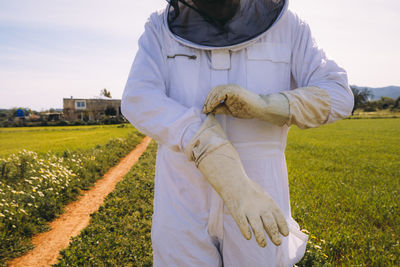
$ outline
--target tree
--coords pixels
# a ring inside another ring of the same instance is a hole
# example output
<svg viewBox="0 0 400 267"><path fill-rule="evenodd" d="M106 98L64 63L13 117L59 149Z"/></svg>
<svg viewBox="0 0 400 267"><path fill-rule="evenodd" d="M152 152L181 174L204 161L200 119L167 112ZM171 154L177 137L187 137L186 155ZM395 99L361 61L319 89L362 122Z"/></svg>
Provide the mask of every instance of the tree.
<svg viewBox="0 0 400 267"><path fill-rule="evenodd" d="M392 108L395 104L395 100L393 98L387 97L380 97L382 98L377 101L377 107L381 110Z"/></svg>
<svg viewBox="0 0 400 267"><path fill-rule="evenodd" d="M394 106L393 104L392 110L395 110L400 109L400 95L395 101Z"/></svg>
<svg viewBox="0 0 400 267"><path fill-rule="evenodd" d="M373 94L371 90L367 88L360 88L355 86L351 86L351 89L353 93L354 97L354 106L352 112L352 116L354 112L354 111L359 108L366 104L373 96Z"/></svg>
<svg viewBox="0 0 400 267"><path fill-rule="evenodd" d="M110 91L109 91L105 88L102 90L101 91L100 95L108 98L112 98Z"/></svg>

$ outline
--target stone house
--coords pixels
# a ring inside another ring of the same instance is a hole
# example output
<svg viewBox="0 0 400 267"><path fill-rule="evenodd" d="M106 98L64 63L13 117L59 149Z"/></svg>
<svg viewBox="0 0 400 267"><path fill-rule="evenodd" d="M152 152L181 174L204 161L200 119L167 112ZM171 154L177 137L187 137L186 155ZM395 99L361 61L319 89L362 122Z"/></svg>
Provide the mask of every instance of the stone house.
<svg viewBox="0 0 400 267"><path fill-rule="evenodd" d="M64 119L68 121L80 120L89 121L95 121L99 120L106 115L109 116L121 116L121 100L116 99L102 98L88 99L74 98L63 98L63 105Z"/></svg>

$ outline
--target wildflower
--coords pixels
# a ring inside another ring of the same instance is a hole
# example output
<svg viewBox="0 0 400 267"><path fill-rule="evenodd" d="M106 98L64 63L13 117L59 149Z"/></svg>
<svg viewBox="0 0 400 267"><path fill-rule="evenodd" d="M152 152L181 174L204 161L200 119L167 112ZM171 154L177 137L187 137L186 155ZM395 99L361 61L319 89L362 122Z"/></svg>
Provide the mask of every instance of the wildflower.
<svg viewBox="0 0 400 267"><path fill-rule="evenodd" d="M2 213L0 213L0 217L4 217L6 216Z"/></svg>

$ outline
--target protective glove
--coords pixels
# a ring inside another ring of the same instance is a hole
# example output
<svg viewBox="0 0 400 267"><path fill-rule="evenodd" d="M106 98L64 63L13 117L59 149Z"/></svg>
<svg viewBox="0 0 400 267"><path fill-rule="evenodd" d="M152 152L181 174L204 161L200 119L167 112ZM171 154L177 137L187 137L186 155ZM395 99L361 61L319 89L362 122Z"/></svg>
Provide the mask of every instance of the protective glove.
<svg viewBox="0 0 400 267"><path fill-rule="evenodd" d="M196 166L218 194L220 195L223 200L225 205L235 221L244 237L249 241L251 238L251 233L249 229L249 223L252 228L257 242L261 247L265 247L267 243L264 230L275 245L279 246L282 242L279 232L286 237L289 233L287 223L281 210L271 197L257 184L250 179L246 174L237 152L233 146L228 140L223 129L213 115L209 114L201 127L185 148L185 153L190 160L195 162Z"/></svg>
<svg viewBox="0 0 400 267"><path fill-rule="evenodd" d="M330 99L329 94L326 90L316 87L305 87L279 93L266 95L260 95L245 89L241 86L232 84L233 85L222 85L214 87L210 92L205 101L203 112L206 114L212 113L217 114L225 114L240 118L246 119L255 118L272 123L278 126L282 126L285 124L290 125L294 124L303 129L317 127L321 125L327 121L330 110Z"/></svg>

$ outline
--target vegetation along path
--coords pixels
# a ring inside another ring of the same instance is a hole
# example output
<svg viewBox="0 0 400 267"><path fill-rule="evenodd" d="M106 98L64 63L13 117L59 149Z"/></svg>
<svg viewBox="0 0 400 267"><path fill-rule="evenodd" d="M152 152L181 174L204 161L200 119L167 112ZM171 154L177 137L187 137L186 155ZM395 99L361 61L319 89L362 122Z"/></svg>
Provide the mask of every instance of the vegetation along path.
<svg viewBox="0 0 400 267"><path fill-rule="evenodd" d="M33 243L36 248L23 256L15 259L9 262L9 266L48 266L56 263L60 251L68 246L71 237L77 236L89 223L90 219L90 214L96 211L101 205L105 197L112 192L118 182L124 177L146 149L152 139L145 137L139 145L130 153L116 166L112 168L105 174L103 179L99 180L92 189L88 191L77 201L70 204L65 208L66 212L50 224L52 230L38 235L33 238Z"/></svg>

